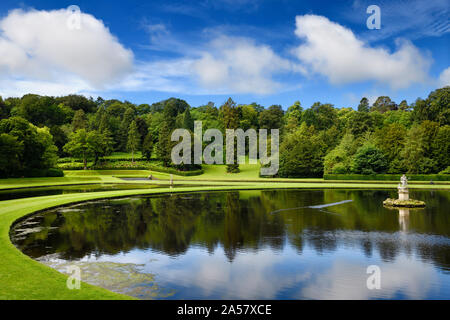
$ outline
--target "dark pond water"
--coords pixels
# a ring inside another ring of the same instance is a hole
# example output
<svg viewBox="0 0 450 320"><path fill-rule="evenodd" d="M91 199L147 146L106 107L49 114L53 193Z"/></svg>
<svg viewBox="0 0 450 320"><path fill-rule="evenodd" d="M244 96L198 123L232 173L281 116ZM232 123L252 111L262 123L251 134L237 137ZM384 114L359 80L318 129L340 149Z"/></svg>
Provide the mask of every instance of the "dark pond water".
<svg viewBox="0 0 450 320"><path fill-rule="evenodd" d="M145 189L163 187L165 186L145 184L98 184L94 185L80 185L66 186L44 187L28 188L24 188L9 190L0 190L0 201L44 196L66 194L73 193L94 192L109 191L120 190L141 189ZM180 187L179 185L174 187Z"/></svg>
<svg viewBox="0 0 450 320"><path fill-rule="evenodd" d="M33 216L16 225L11 232L12 241L27 255L63 272L72 264L81 268L82 280L143 299L450 299L450 191L413 191L410 196L427 202L426 209L397 211L384 208L381 203L385 198L396 196L392 191L336 190L268 190L264 191L218 192L132 198L91 202L53 210ZM380 273L380 289L368 289L368 266L378 266Z"/></svg>

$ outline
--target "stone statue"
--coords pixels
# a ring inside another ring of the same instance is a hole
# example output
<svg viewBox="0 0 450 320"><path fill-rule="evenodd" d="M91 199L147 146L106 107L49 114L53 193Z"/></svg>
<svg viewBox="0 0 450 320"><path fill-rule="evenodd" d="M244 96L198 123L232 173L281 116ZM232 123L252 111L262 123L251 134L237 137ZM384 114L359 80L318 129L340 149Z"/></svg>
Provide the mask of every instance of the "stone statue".
<svg viewBox="0 0 450 320"><path fill-rule="evenodd" d="M400 182L398 185L398 195L399 195L398 199L391 199L389 198L384 201L383 204L388 207L411 208L421 208L425 207L425 202L419 200L411 199L410 200L409 196L408 180L405 174L400 178ZM400 216L402 213L400 211Z"/></svg>
<svg viewBox="0 0 450 320"><path fill-rule="evenodd" d="M406 187L408 186L407 182L408 182L406 175L405 174L401 177L400 181L401 179L401 186L405 188Z"/></svg>
<svg viewBox="0 0 450 320"><path fill-rule="evenodd" d="M409 193L407 181L408 181L406 175L403 175L400 180L400 184L398 186L399 196L399 200L409 200Z"/></svg>

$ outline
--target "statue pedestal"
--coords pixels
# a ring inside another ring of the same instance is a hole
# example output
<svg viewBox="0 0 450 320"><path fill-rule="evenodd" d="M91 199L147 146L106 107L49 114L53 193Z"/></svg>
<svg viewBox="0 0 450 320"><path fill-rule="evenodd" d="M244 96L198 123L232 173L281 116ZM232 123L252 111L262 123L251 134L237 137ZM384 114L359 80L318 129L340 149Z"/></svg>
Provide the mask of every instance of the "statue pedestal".
<svg viewBox="0 0 450 320"><path fill-rule="evenodd" d="M383 205L388 207L405 208L421 208L425 207L425 202L417 200L411 199L409 197L409 192L408 188L407 179L405 175L404 174L401 178L401 182L398 186L398 195L399 195L398 199L389 199L391 198L386 199L383 203Z"/></svg>
<svg viewBox="0 0 450 320"><path fill-rule="evenodd" d="M397 199L402 200L409 200L409 192L408 188L403 187L399 187L398 190L399 198Z"/></svg>

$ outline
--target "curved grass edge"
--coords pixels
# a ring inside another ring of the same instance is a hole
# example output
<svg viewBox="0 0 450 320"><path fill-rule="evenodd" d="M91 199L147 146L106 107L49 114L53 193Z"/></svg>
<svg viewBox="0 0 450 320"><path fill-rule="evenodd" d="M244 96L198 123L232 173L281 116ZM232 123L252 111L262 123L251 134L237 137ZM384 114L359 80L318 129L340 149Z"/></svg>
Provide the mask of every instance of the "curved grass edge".
<svg viewBox="0 0 450 320"><path fill-rule="evenodd" d="M208 187L172 189L168 188L143 190L125 190L78 194L70 194L10 200L0 202L0 300L134 300L134 298L109 291L83 282L80 290L69 290L66 285L68 277L61 273L32 259L24 254L13 245L10 239L10 229L16 222L41 211L61 206L95 200L114 198L121 198L130 196L205 191L216 191L236 189L243 189L243 185L233 187ZM251 189L248 185L245 189ZM260 186L254 189L261 189Z"/></svg>
<svg viewBox="0 0 450 320"><path fill-rule="evenodd" d="M58 195L2 201L0 203L0 299L5 300L90 300L134 299L133 298L112 292L102 288L83 283L80 290L69 290L66 285L67 277L57 271L34 260L24 254L12 244L9 236L11 227L19 220L43 210L93 200L120 198L131 196L214 191L280 189L333 189L332 185L309 183L302 184L294 183L282 183L274 185L273 183L259 183L257 184L198 187L192 186L173 189L168 188L127 190ZM391 185L382 186L378 185L359 185L349 184L341 184L338 188L357 189L391 189Z"/></svg>

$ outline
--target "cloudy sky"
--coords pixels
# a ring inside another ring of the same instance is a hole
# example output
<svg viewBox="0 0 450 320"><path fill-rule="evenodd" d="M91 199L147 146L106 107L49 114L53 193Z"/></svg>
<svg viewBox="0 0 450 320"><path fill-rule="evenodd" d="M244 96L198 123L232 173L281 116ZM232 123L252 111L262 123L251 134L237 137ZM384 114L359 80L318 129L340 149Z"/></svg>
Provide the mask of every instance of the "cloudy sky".
<svg viewBox="0 0 450 320"><path fill-rule="evenodd" d="M332 103L339 107L356 107L361 97L365 96L372 100L381 95L388 95L398 102L405 99L410 103L439 87L450 84L450 41L449 0L347 1L242 0L156 1L111 1L107 0L87 1L26 0L22 1L1 0L0 5L0 94L4 97L34 93L52 95L78 93L96 97L125 99L137 103L151 103L174 96L185 99L194 107L211 101L221 104L230 96L238 103L258 102L263 105L280 104L286 108L299 99L306 108L316 101ZM370 15L365 11L373 3L381 8L381 29L369 31L366 22ZM78 6L80 11L66 9L72 4Z"/></svg>

